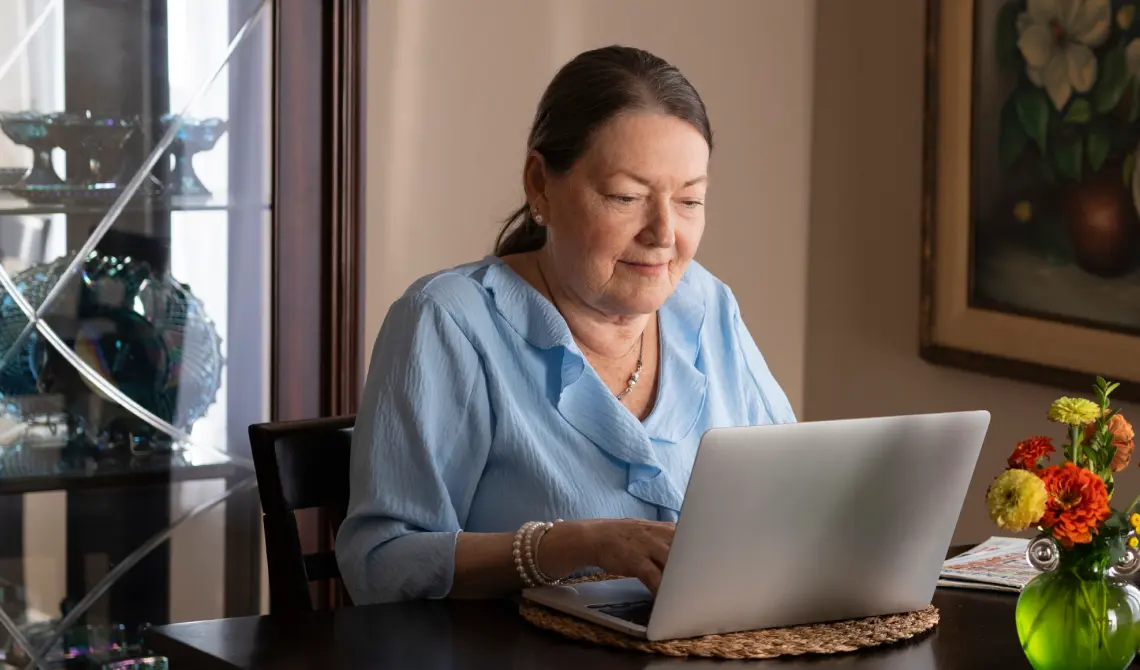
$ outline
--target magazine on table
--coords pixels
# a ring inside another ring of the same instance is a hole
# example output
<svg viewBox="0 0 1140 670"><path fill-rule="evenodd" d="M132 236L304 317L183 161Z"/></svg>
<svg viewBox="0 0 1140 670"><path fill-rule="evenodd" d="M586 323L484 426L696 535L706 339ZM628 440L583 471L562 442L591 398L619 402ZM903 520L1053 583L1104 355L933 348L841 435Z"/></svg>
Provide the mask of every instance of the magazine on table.
<svg viewBox="0 0 1140 670"><path fill-rule="evenodd" d="M1030 540L1021 538L995 536L957 556L945 560L937 586L946 587L1003 591L1017 593L1040 572L1029 564L1025 554Z"/></svg>

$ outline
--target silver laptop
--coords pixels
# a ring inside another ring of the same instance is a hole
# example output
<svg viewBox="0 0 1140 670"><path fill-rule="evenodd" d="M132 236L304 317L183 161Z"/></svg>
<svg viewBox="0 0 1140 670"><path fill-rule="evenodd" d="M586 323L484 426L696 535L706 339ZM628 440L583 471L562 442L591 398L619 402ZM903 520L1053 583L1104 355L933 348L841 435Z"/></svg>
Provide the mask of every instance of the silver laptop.
<svg viewBox="0 0 1140 670"><path fill-rule="evenodd" d="M699 447L670 553L656 599L636 578L525 589L523 598L652 641L846 619L919 610L930 603L991 418L987 411L977 411L708 430Z"/></svg>

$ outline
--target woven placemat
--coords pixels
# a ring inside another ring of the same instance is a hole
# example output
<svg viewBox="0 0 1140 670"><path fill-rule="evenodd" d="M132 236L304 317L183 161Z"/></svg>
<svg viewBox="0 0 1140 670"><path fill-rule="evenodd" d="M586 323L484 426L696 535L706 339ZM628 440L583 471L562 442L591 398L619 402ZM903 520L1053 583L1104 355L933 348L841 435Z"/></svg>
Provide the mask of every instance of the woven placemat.
<svg viewBox="0 0 1140 670"><path fill-rule="evenodd" d="M730 659L765 659L806 654L832 654L873 647L905 640L932 629L939 622L939 611L933 606L914 612L826 623L653 642L637 638L557 611L529 601L520 603L520 613L530 623L540 628L561 634L569 638L601 645L677 657L691 656Z"/></svg>

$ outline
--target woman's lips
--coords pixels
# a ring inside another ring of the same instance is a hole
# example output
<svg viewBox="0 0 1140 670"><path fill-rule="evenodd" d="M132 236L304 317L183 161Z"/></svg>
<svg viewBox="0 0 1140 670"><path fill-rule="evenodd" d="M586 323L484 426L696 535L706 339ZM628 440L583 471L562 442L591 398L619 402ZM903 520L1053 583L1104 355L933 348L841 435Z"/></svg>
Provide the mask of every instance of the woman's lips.
<svg viewBox="0 0 1140 670"><path fill-rule="evenodd" d="M664 273L668 267L668 263L640 263L628 261L620 261L620 263L632 271L645 276L657 276Z"/></svg>

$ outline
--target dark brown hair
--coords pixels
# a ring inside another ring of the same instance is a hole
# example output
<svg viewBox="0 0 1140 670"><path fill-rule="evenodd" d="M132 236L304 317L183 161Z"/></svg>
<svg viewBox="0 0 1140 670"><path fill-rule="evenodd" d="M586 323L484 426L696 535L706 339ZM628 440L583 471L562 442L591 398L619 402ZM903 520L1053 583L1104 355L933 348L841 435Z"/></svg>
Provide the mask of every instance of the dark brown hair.
<svg viewBox="0 0 1140 670"><path fill-rule="evenodd" d="M704 104L696 90L678 69L659 57L640 49L615 45L584 52L562 67L549 84L539 102L527 143L527 150L541 154L549 171L563 175L583 155L594 132L618 113L636 110L654 110L685 120L700 131L712 150L712 132ZM533 220L529 205L525 203L507 219L496 240L494 255L503 256L537 250L545 246L546 229Z"/></svg>

